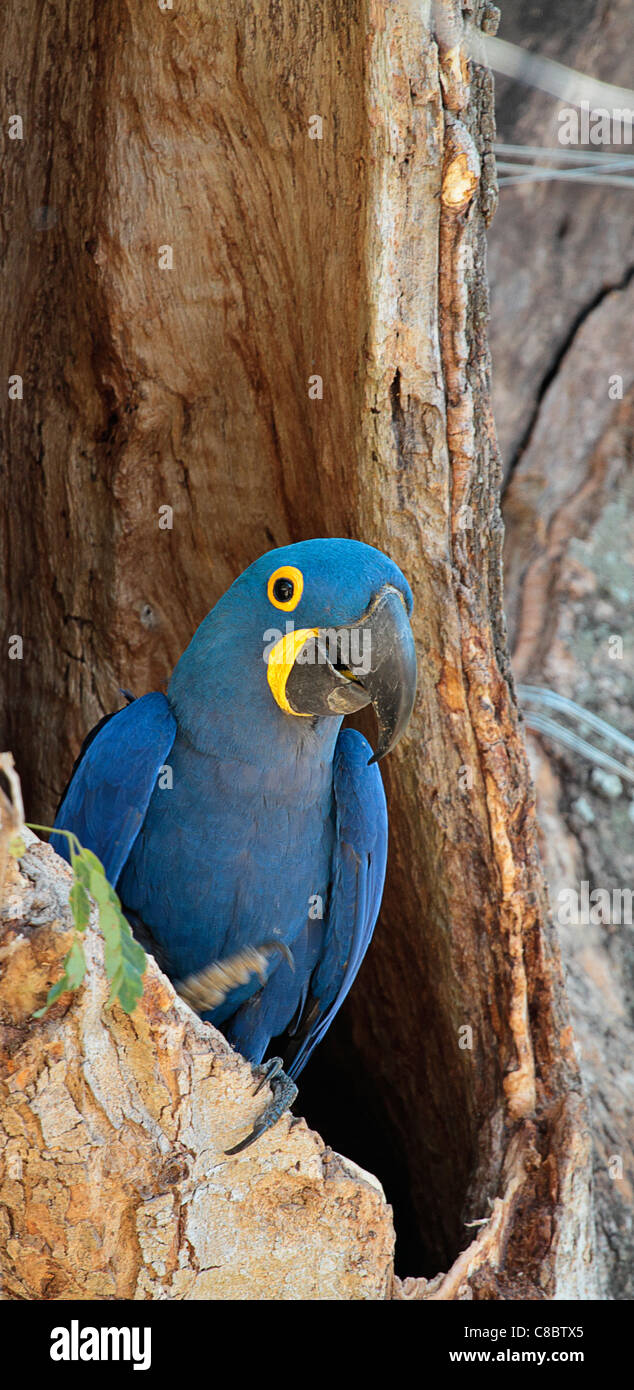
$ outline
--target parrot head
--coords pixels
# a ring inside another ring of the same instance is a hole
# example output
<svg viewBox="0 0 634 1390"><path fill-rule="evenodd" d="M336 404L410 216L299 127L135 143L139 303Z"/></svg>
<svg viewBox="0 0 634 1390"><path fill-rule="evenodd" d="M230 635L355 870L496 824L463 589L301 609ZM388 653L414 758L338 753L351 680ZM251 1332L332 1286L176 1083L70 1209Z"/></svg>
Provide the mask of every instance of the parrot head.
<svg viewBox="0 0 634 1390"><path fill-rule="evenodd" d="M378 740L372 761L377 761L394 748L409 723L416 690L416 658L410 620L413 603L410 587L397 565L379 550L358 541L343 539L314 539L282 547L260 557L235 581L200 626L175 670L167 693L178 718L192 734L204 730L206 709L209 721L221 717L229 745L240 741L239 722L268 737L285 729L327 720L336 735L343 716L372 704L377 720Z"/></svg>

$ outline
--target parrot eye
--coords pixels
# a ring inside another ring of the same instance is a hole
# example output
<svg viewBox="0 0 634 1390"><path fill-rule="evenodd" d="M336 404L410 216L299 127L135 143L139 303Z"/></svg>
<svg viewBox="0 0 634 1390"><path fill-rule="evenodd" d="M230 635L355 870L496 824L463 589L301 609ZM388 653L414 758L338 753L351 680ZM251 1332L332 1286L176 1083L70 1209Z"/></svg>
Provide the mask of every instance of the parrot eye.
<svg viewBox="0 0 634 1390"><path fill-rule="evenodd" d="M267 587L268 598L274 606L285 611L292 611L297 607L302 595L304 580L300 570L292 566L286 566L277 570L270 576Z"/></svg>
<svg viewBox="0 0 634 1390"><path fill-rule="evenodd" d="M294 585L293 581L287 578L281 578L275 581L273 588L273 596L281 603L288 603L293 596L294 592Z"/></svg>

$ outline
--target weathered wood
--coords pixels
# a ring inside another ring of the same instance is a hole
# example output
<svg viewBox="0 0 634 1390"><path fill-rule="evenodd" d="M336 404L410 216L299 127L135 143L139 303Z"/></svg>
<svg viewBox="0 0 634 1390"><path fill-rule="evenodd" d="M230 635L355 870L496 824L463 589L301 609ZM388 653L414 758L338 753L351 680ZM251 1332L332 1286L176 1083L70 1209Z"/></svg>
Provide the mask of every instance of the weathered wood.
<svg viewBox="0 0 634 1390"><path fill-rule="evenodd" d="M92 920L85 939L89 971L79 996L64 995L42 1022L29 1018L60 974L62 958L70 943L69 870L52 849L35 842L7 885L0 927L0 1052L0 1292L3 1298L52 1299L86 1298L291 1299L382 1299L391 1295L394 1234L391 1217L378 1181L332 1151L303 1122L286 1115L261 1144L230 1160L224 1150L245 1134L261 1110L267 1087L256 1098L253 1072L215 1030L200 1022L176 995L153 961L148 964L143 997L132 1018L106 1006L109 989L103 964L103 942Z"/></svg>
<svg viewBox="0 0 634 1390"><path fill-rule="evenodd" d="M199 619L236 573L268 546L310 535L355 535L391 552L415 590L421 692L410 735L386 766L391 822L390 877L375 945L313 1077L350 1080L378 1106L399 1156L429 1274L461 1261L437 1286L407 1286L410 1296L457 1297L469 1284L476 1297L551 1297L562 1288L579 1296L590 1286L586 1138L558 957L536 850L533 798L508 675L500 591L499 462L490 408L484 237L494 200L491 178L492 104L489 74L466 64L461 6L397 3L263 5L190 3L175 11L66 1L64 27L48 11L36 27L32 3L13 16L5 40L30 135L8 166L15 206L11 232L7 370L24 368L25 400L9 405L7 444L20 463L6 522L15 557L5 585L12 630L25 633L25 660L9 665L9 736L24 774L30 813L49 816L81 733L128 686L138 693L161 684ZM32 206L45 200L57 217L24 241ZM463 1252L493 1202L493 1225ZM159 507L173 507L173 529L159 529ZM164 247L172 247L173 269L159 269ZM310 139L314 115L323 120L322 139Z"/></svg>
<svg viewBox="0 0 634 1390"><path fill-rule="evenodd" d="M634 396L631 331L634 308L634 243L630 193L624 189L556 182L504 189L489 242L496 421L506 452L505 526L505 593L514 669L518 680L547 687L576 700L632 737L634 701L634 568L632 563ZM632 1218L634 1094L631 1061L634 1041L629 1001L633 961L632 926L618 909L606 923L568 920L558 911L563 891L581 896L581 883L613 893L634 888L633 788L624 780L607 795L598 768L560 744L544 738L530 740L544 857L563 956L581 1068L590 1103L597 1239L602 1297L632 1298L634 1270ZM585 2L554 6L539 49L604 81L630 83L634 13L618 0ZM500 97L500 139L547 147L556 144L560 104L526 91L518 104L516 90ZM507 0L505 36L526 47L537 16L518 0Z"/></svg>

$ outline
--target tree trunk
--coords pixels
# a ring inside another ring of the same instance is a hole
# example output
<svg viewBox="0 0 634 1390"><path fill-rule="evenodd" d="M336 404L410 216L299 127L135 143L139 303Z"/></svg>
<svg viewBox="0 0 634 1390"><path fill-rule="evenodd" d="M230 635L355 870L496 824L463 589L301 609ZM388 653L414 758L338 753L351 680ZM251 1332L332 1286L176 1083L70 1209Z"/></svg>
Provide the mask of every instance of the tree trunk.
<svg viewBox="0 0 634 1390"><path fill-rule="evenodd" d="M634 565L632 556L634 403L631 327L634 310L634 233L628 189L550 182L505 189L490 241L496 421L506 456L505 525L505 591L516 679L569 696L631 737L634 732ZM530 740L546 866L563 952L582 1073L589 1092L601 1282L607 1298L631 1299L634 1292L634 1233L632 1227L634 1092L631 1064L634 1043L631 986L634 952L631 922L618 908L607 921L566 920L564 892L581 896L581 887L628 893L634 888L633 788L557 742L541 737ZM579 1L554 7L546 37L538 19L539 50L607 82L629 84L634 27L631 5ZM498 99L500 139L548 148L557 144L557 105L535 92L517 108L517 95L502 88ZM506 4L504 37L529 47L536 15L518 0Z"/></svg>
<svg viewBox="0 0 634 1390"><path fill-rule="evenodd" d="M24 135L7 160L14 210L11 223L5 375L22 374L25 398L7 402L7 441L15 466L5 524L13 557L4 584L10 631L24 638L23 659L8 662L7 737L17 754L30 818L50 817L83 731L129 687L137 694L162 685L198 622L235 575L264 549L310 535L352 535L386 549L402 567L415 591L421 690L411 732L386 767L391 842L388 885L376 938L356 987L302 1084L298 1106L332 1143L378 1173L394 1203L403 1273L438 1277L397 1286L401 1297L581 1298L593 1290L587 1135L559 962L537 851L534 805L507 662L501 599L500 465L490 407L484 229L494 208L491 75L467 62L461 5L388 3L262 6L190 3L178 9L66 0L59 14L25 3L4 33ZM492 7L477 4L474 19L492 27ZM152 1024L139 1047L159 1047Z"/></svg>

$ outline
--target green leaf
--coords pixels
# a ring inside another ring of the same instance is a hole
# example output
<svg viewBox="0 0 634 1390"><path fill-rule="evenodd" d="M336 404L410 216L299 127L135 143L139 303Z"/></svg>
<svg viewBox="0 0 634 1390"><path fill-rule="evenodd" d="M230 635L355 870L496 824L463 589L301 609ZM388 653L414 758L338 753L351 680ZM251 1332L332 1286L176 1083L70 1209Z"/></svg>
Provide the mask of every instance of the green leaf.
<svg viewBox="0 0 634 1390"><path fill-rule="evenodd" d="M121 909L118 897L112 892L112 897L99 907L99 921L105 943L105 968L111 987L107 1007L111 1006L117 998L126 1012L131 1013L143 992L142 977L147 961L145 952L133 936L128 922Z"/></svg>
<svg viewBox="0 0 634 1390"><path fill-rule="evenodd" d="M83 846L72 832L67 832L74 878L69 900L76 932L81 934L88 924L90 915L90 896L97 903L99 926L103 936L106 973L111 986L108 1006L118 999L125 1012L131 1013L143 992L142 976L146 968L147 958L144 950L134 938L115 890L108 881L103 864L94 853ZM34 1017L42 1017L50 1006L65 990L78 988L85 976L86 963L81 937L77 934L65 961L63 976L49 991L45 1007L35 1012ZM48 827L32 827L43 831Z"/></svg>
<svg viewBox="0 0 634 1390"><path fill-rule="evenodd" d="M65 962L65 973L68 989L77 989L82 982L84 978L86 970L86 964L83 947L81 942L77 937L72 945Z"/></svg>
<svg viewBox="0 0 634 1390"><path fill-rule="evenodd" d="M119 995L119 991L122 985L124 977L123 965L119 957L119 963L112 975L111 980L111 987L106 1006L108 1008L113 1004Z"/></svg>
<svg viewBox="0 0 634 1390"><path fill-rule="evenodd" d="M78 930L83 932L88 924L90 915L90 901L86 889L82 883L76 879L71 888L69 896L69 902L75 926Z"/></svg>
<svg viewBox="0 0 634 1390"><path fill-rule="evenodd" d="M147 963L147 956L142 946L134 939L127 920L123 917L121 931L121 950L124 961L134 968L138 973L143 974Z"/></svg>
<svg viewBox="0 0 634 1390"><path fill-rule="evenodd" d="M43 1017L50 1007L69 987L65 972L59 981L50 988L47 997L45 1005L33 1014L34 1019Z"/></svg>
<svg viewBox="0 0 634 1390"><path fill-rule="evenodd" d="M81 852L82 859L87 865L90 870L100 874L105 880L105 870L103 864L93 852L86 848L82 847Z"/></svg>
<svg viewBox="0 0 634 1390"><path fill-rule="evenodd" d="M98 910L100 928L104 936L107 940L111 939L118 943L121 926L122 916L121 911L117 904L107 900L103 905L100 904Z"/></svg>
<svg viewBox="0 0 634 1390"><path fill-rule="evenodd" d="M107 978L111 982L122 972L123 968L121 953L118 940L105 941L104 960Z"/></svg>
<svg viewBox="0 0 634 1390"><path fill-rule="evenodd" d="M8 851L10 856L18 859L26 853L26 844L23 838L19 833L13 836L9 842Z"/></svg>
<svg viewBox="0 0 634 1390"><path fill-rule="evenodd" d="M89 889L90 883L90 869L77 853L73 858L71 849L71 861L76 880L82 884L86 889Z"/></svg>
<svg viewBox="0 0 634 1390"><path fill-rule="evenodd" d="M121 1006L126 1013L131 1014L143 992L143 987L142 982L137 975L126 975L119 986L118 991L118 996Z"/></svg>
<svg viewBox="0 0 634 1390"><path fill-rule="evenodd" d="M84 979L86 968L86 963L82 944L80 939L76 937L63 963L64 967L62 976L49 990L45 1005L34 1013L33 1017L42 1018L49 1008L65 991L77 989Z"/></svg>
<svg viewBox="0 0 634 1390"><path fill-rule="evenodd" d="M91 868L89 878L89 890L91 895L100 906L112 901L112 895L113 891L104 876L94 869Z"/></svg>
<svg viewBox="0 0 634 1390"><path fill-rule="evenodd" d="M112 903L107 903L99 908L99 923L104 939L104 952L106 973L109 980L112 980L120 964L121 957L120 942L120 914Z"/></svg>

